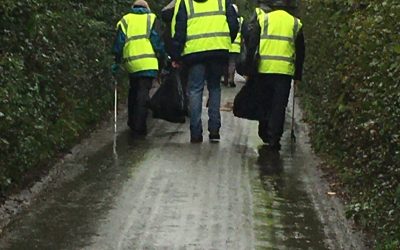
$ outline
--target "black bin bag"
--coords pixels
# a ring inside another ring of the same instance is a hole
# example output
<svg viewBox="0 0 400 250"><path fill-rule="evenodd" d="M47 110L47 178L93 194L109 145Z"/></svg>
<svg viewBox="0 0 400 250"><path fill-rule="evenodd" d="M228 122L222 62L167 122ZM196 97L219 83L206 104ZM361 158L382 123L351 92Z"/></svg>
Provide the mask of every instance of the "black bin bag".
<svg viewBox="0 0 400 250"><path fill-rule="evenodd" d="M161 85L155 93L150 100L149 106L153 113L153 118L158 119L162 119L174 123L185 123L185 116L186 112L185 105L185 96L183 90L179 73L176 69L171 68L162 76L161 81Z"/></svg>
<svg viewBox="0 0 400 250"><path fill-rule="evenodd" d="M255 76L257 73L258 65L260 60L260 56L258 52L258 47L257 47L254 55L249 54L248 49L245 42L242 42L241 47L240 53L236 59L235 63L236 67L236 71L239 75L244 76Z"/></svg>
<svg viewBox="0 0 400 250"><path fill-rule="evenodd" d="M234 116L250 120L262 120L263 114L263 108L261 103L260 105L260 99L258 91L257 91L254 77L249 77L246 83L240 90L237 94L234 99L233 112Z"/></svg>

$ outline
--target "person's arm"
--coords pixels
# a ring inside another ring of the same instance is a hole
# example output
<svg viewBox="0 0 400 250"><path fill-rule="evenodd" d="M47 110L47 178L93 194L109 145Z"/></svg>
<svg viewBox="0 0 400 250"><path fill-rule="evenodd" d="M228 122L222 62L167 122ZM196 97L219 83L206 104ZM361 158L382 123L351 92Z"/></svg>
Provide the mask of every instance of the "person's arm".
<svg viewBox="0 0 400 250"><path fill-rule="evenodd" d="M172 48L171 55L170 55L173 61L180 61L182 52L183 52L186 41L187 33L187 13L185 3L185 1L181 1L180 4L176 18L175 29L175 33L172 39Z"/></svg>
<svg viewBox="0 0 400 250"><path fill-rule="evenodd" d="M239 26L237 14L232 4L231 0L227 0L226 3L226 12L227 20L230 32L231 42L233 43L236 38L237 34L239 30Z"/></svg>
<svg viewBox="0 0 400 250"><path fill-rule="evenodd" d="M154 50L160 57L164 57L165 53L164 44L159 34L161 33L161 25L157 18L151 30L150 37L150 41Z"/></svg>
<svg viewBox="0 0 400 250"><path fill-rule="evenodd" d="M302 30L301 28L296 38L295 45L296 60L295 61L295 69L294 80L297 81L301 81L302 78L303 66L305 58L305 48L304 35Z"/></svg>
<svg viewBox="0 0 400 250"><path fill-rule="evenodd" d="M126 37L121 28L119 26L115 37L113 46L112 51L115 57L115 63L120 64L122 61L123 54L123 50L125 43Z"/></svg>
<svg viewBox="0 0 400 250"><path fill-rule="evenodd" d="M161 18L164 22L169 23L171 23L173 17L174 11L174 7L177 1L173 0L161 10Z"/></svg>
<svg viewBox="0 0 400 250"><path fill-rule="evenodd" d="M247 56L252 58L253 59L254 56L257 51L260 41L261 28L258 21L258 17L256 12L255 11L253 15L250 19L249 22L245 25L243 25L242 36L245 42L245 45L247 49Z"/></svg>

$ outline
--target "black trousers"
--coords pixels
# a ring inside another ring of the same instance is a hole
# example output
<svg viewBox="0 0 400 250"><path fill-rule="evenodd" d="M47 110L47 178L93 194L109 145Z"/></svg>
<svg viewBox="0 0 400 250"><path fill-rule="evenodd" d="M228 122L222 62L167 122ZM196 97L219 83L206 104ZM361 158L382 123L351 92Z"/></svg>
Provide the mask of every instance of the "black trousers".
<svg viewBox="0 0 400 250"><path fill-rule="evenodd" d="M130 84L128 99L128 126L135 132L143 134L147 134L147 126L146 122L148 114L148 107L147 109L149 98L149 92L152 86L153 78L147 77L135 77L129 76Z"/></svg>
<svg viewBox="0 0 400 250"><path fill-rule="evenodd" d="M278 74L260 74L257 76L256 85L259 102L262 106L263 119L259 120L258 135L264 142L273 145L279 144L283 132L285 117L285 112L288 102L291 86L292 77L288 75Z"/></svg>

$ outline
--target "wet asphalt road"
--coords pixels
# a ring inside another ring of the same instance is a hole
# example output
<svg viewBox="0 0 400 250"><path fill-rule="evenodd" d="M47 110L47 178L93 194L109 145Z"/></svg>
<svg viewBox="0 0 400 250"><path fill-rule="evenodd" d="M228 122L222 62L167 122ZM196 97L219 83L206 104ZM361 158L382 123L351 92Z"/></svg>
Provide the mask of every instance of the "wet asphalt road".
<svg viewBox="0 0 400 250"><path fill-rule="evenodd" d="M132 138L125 126L120 127L121 132L117 138L116 151L114 155L112 142L82 160L66 164L65 168L77 173L72 178L68 179L37 197L30 207L13 219L0 236L0 249L331 249L342 249L330 227L318 207L324 204L316 201L315 188L318 184L314 180L313 171L308 170L312 166L308 139L299 121L296 129L297 143L292 145L290 139L290 108L287 112L286 131L282 140L283 147L279 155L264 149L261 141L257 136L257 123L233 117L229 105L241 85L234 89L223 87L223 96L221 142L213 145L206 140L201 144L190 144L188 124L173 124L158 120L151 120L149 125L150 131L146 140ZM203 124L207 123L205 107L203 113Z"/></svg>

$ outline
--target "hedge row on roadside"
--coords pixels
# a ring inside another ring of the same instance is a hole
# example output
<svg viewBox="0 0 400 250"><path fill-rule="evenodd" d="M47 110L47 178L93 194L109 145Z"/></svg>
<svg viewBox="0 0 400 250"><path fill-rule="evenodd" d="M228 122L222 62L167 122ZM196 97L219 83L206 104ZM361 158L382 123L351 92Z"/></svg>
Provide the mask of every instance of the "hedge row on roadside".
<svg viewBox="0 0 400 250"><path fill-rule="evenodd" d="M111 50L114 34L114 26L118 18L129 9L133 1L91 0L86 1L64 0L57 1L49 0L2 0L0 7L0 162L0 194L5 192L12 185L17 183L26 171L46 163L58 153L67 150L89 129L102 120L113 104L113 84L109 68L112 62Z"/></svg>
<svg viewBox="0 0 400 250"><path fill-rule="evenodd" d="M335 167L351 198L347 213L368 231L376 236L376 247L384 249L400 249L400 71L400 2L396 0L370 1L326 0L304 0L303 19L306 39L307 53L304 82L301 87L303 101L312 130L314 147L318 151L330 156L331 165Z"/></svg>

